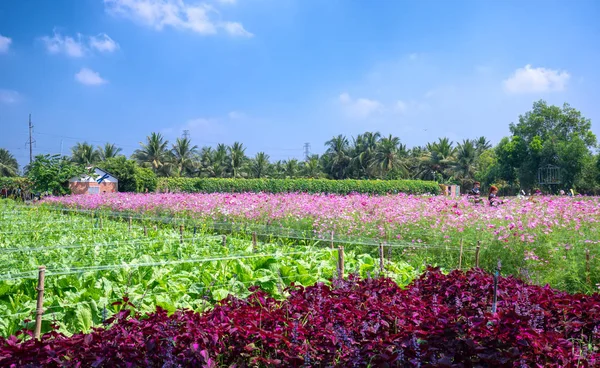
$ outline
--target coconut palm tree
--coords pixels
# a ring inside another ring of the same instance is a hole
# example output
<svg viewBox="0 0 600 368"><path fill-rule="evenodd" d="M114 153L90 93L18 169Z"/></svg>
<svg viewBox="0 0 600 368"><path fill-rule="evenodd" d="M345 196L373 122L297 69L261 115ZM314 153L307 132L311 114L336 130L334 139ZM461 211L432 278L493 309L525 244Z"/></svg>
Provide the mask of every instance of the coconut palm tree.
<svg viewBox="0 0 600 368"><path fill-rule="evenodd" d="M477 151L478 155L492 147L491 143L488 141L486 137L482 136L475 140L474 144Z"/></svg>
<svg viewBox="0 0 600 368"><path fill-rule="evenodd" d="M455 159L451 166L450 170L453 176L460 181L461 186L465 187L473 183L476 169L478 153L476 147L477 143L467 139L458 145L456 150Z"/></svg>
<svg viewBox="0 0 600 368"><path fill-rule="evenodd" d="M359 178L364 177L370 178L373 176L373 172L371 164L374 154L381 136L380 132L365 132L365 133L358 135L354 141L352 149L352 162L357 172Z"/></svg>
<svg viewBox="0 0 600 368"><path fill-rule="evenodd" d="M197 165L197 151L198 147L195 145L192 146L191 140L188 138L177 138L175 144L172 145L171 153L173 158L172 157L172 162L176 170L177 175L180 176L190 175L195 169Z"/></svg>
<svg viewBox="0 0 600 368"><path fill-rule="evenodd" d="M309 178L316 178L320 177L321 173L321 168L320 163L319 156L315 154L308 157L308 159L304 162L302 170L303 174L304 175Z"/></svg>
<svg viewBox="0 0 600 368"><path fill-rule="evenodd" d="M168 140L165 140L162 134L153 132L151 135L146 137L146 143L141 143L141 148L134 151L133 156L138 162L141 165L145 167L150 167L156 174L164 174L170 164L169 159L171 158L168 149Z"/></svg>
<svg viewBox="0 0 600 368"><path fill-rule="evenodd" d="M110 158L113 158L119 156L122 149L117 147L116 146L115 144L107 143L102 147L98 147L97 149L97 153L100 161L104 161Z"/></svg>
<svg viewBox="0 0 600 368"><path fill-rule="evenodd" d="M437 142L427 144L425 153L421 160L423 165L421 171L418 175L419 176L424 179L430 179L437 175L441 175L442 178L448 178L448 169L452 163L454 158L455 148L452 141L445 137L443 138L439 138Z"/></svg>
<svg viewBox="0 0 600 368"><path fill-rule="evenodd" d="M0 147L0 177L13 177L18 175L18 171L19 167L16 158L6 149Z"/></svg>
<svg viewBox="0 0 600 368"><path fill-rule="evenodd" d="M235 142L230 146L228 147L229 161L229 167L232 177L236 178L241 176L241 172L246 159L245 152L246 149L241 142Z"/></svg>
<svg viewBox="0 0 600 368"><path fill-rule="evenodd" d="M258 152L252 161L250 169L251 169L251 173L254 178L261 178L265 176L269 167L269 155L263 152Z"/></svg>
<svg viewBox="0 0 600 368"><path fill-rule="evenodd" d="M291 179L296 178L299 172L299 168L298 161L297 159L290 159L285 162L285 173L286 177Z"/></svg>
<svg viewBox="0 0 600 368"><path fill-rule="evenodd" d="M71 161L80 165L89 166L94 164L100 161L100 156L98 151L94 150L94 147L86 142L80 143L79 141L75 146L71 148L72 153L71 156Z"/></svg>
<svg viewBox="0 0 600 368"><path fill-rule="evenodd" d="M213 154L213 169L215 177L225 177L225 172L227 168L228 162L227 163L228 157L228 147L224 144L221 143L217 145L216 149Z"/></svg>
<svg viewBox="0 0 600 368"><path fill-rule="evenodd" d="M328 156L327 162L329 166L327 168L331 176L335 179L342 179L346 177L349 167L352 158L348 155L349 145L348 139L343 135L341 134L324 143L328 147L326 154Z"/></svg>
<svg viewBox="0 0 600 368"><path fill-rule="evenodd" d="M404 159L407 157L406 146L402 145L399 138L395 137L390 134L388 137L381 138L378 143L370 161L370 167L380 173L380 177L384 177L391 172L397 172L405 176L409 173L408 172Z"/></svg>

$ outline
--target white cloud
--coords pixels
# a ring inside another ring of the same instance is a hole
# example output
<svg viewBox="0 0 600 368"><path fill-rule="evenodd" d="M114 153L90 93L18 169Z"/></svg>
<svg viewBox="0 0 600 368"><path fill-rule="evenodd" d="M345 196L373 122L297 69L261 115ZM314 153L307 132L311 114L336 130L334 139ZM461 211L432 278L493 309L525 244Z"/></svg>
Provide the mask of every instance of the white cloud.
<svg viewBox="0 0 600 368"><path fill-rule="evenodd" d="M218 0L219 3L228 5L232 5L236 4L237 0Z"/></svg>
<svg viewBox="0 0 600 368"><path fill-rule="evenodd" d="M119 48L119 45L105 33L101 33L96 36L90 36L90 47L99 51L100 52L113 52Z"/></svg>
<svg viewBox="0 0 600 368"><path fill-rule="evenodd" d="M82 68L79 72L75 74L75 79L79 82L85 85L100 85L108 83L106 80L100 77L99 73L87 68Z"/></svg>
<svg viewBox="0 0 600 368"><path fill-rule="evenodd" d="M157 30L161 30L167 26L177 29L189 30L204 35L216 34L218 29L221 28L231 35L236 36L243 36L247 37L253 35L237 22L232 22L222 21L215 19L220 17L219 12L211 5L204 3L200 3L192 5L187 3L183 0L104 0L106 9L110 14L123 16L152 27Z"/></svg>
<svg viewBox="0 0 600 368"><path fill-rule="evenodd" d="M379 101L366 98L360 98L354 99L347 93L342 93L338 99L347 115L352 118L363 119L375 114L382 112L384 108L383 104Z"/></svg>
<svg viewBox="0 0 600 368"><path fill-rule="evenodd" d="M564 90L567 83L570 78L570 74L566 71L562 71L543 68L544 67L532 68L529 64L522 68L518 69L507 79L503 82L505 91L509 93L526 93L545 92L560 91Z"/></svg>
<svg viewBox="0 0 600 368"><path fill-rule="evenodd" d="M406 112L408 108L408 104L405 102L401 100L398 100L395 105L395 110L400 113L402 113L402 114Z"/></svg>
<svg viewBox="0 0 600 368"><path fill-rule="evenodd" d="M418 58L418 54L416 53L413 53L409 54L409 59L414 61L415 60Z"/></svg>
<svg viewBox="0 0 600 368"><path fill-rule="evenodd" d="M12 104L17 103L20 99L21 97L19 93L13 90L8 90L0 89L0 103L5 104Z"/></svg>
<svg viewBox="0 0 600 368"><path fill-rule="evenodd" d="M236 22L225 22L220 25L225 29L227 33L233 36L249 37L253 37L254 35L246 30L240 23Z"/></svg>
<svg viewBox="0 0 600 368"><path fill-rule="evenodd" d="M104 33L100 33L99 35L87 37L77 32L76 37L64 36L54 29L52 37L47 36L41 37L42 42L44 43L48 52L52 54L56 54L63 53L69 57L80 58L88 54L91 49L101 52L113 52L120 47L114 40Z"/></svg>
<svg viewBox="0 0 600 368"><path fill-rule="evenodd" d="M0 53L3 53L8 52L9 49L12 42L12 40L11 38L0 35Z"/></svg>

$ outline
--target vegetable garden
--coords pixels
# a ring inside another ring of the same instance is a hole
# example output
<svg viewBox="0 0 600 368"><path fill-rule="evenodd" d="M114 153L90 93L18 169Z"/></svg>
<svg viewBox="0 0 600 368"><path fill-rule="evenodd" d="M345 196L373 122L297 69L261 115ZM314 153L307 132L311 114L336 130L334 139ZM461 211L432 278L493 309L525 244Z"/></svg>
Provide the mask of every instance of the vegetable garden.
<svg viewBox="0 0 600 368"><path fill-rule="evenodd" d="M461 366L569 366L590 367L600 365L600 262L599 236L600 202L597 198L542 197L535 201L513 200L499 208L476 206L462 199L403 195L333 195L284 193L196 194L123 194L50 198L37 206L21 206L7 200L0 203L0 336L0 365L93 366ZM46 266L41 341L33 337L39 265ZM490 276L484 270L515 277ZM482 269L455 271L477 266Z"/></svg>

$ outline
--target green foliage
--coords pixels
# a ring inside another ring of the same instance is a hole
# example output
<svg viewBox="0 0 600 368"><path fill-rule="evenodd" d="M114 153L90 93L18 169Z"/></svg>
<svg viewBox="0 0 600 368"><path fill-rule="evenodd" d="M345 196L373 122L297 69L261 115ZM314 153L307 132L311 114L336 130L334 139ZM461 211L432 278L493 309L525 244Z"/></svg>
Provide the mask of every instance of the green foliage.
<svg viewBox="0 0 600 368"><path fill-rule="evenodd" d="M545 101L541 100L534 103L532 110L520 116L518 124L510 124L510 129L512 136L510 140L504 139L497 147L498 162L500 167L500 176L510 183L517 183L517 178L521 187L531 187L537 185L537 172L540 167L548 165L558 165L561 169L563 185L568 188L573 186L582 172L586 158L590 154L589 149L596 146L596 138L591 129L591 121L582 116L580 112L565 103L562 108L555 106L549 106Z"/></svg>
<svg viewBox="0 0 600 368"><path fill-rule="evenodd" d="M18 175L19 167L18 163L15 157L7 150L3 148L0 148L0 177L13 177Z"/></svg>
<svg viewBox="0 0 600 368"><path fill-rule="evenodd" d="M152 192L156 190L158 182L157 175L150 169L137 166L135 170L135 175L136 191L139 192L146 192L144 191Z"/></svg>
<svg viewBox="0 0 600 368"><path fill-rule="evenodd" d="M73 163L66 157L62 157L59 155L37 155L32 163L26 167L27 178L33 183L33 190L44 193L47 192L56 195L62 195L70 193L68 185L69 179L81 174L85 173L85 169L81 166Z"/></svg>
<svg viewBox="0 0 600 368"><path fill-rule="evenodd" d="M360 193L378 194L397 193L422 194L428 193L438 194L440 190L438 184L433 182L414 180L353 180L349 179L343 180L315 179L232 179L210 178L160 178L158 186L159 191L168 190L174 192L255 192L278 193L294 192L339 194Z"/></svg>
<svg viewBox="0 0 600 368"><path fill-rule="evenodd" d="M20 189L24 191L28 191L32 185L31 181L25 177L0 177L0 189L6 189L10 191L17 190L15 189Z"/></svg>

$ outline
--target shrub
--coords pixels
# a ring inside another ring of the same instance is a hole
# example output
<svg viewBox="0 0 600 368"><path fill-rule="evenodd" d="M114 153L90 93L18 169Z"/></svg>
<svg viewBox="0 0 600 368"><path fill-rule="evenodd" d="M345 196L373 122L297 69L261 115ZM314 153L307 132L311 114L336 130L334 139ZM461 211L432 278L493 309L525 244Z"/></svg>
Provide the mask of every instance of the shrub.
<svg viewBox="0 0 600 368"><path fill-rule="evenodd" d="M183 192L203 192L207 193L222 192L254 192L277 193L295 192L314 193L345 194L354 193L377 194L397 193L418 194L423 194L427 193L438 194L440 189L437 183L430 181L408 180L340 180L318 179L233 179L211 178L160 178L158 185L159 191Z"/></svg>

